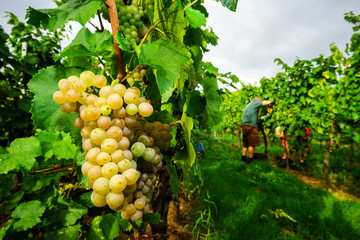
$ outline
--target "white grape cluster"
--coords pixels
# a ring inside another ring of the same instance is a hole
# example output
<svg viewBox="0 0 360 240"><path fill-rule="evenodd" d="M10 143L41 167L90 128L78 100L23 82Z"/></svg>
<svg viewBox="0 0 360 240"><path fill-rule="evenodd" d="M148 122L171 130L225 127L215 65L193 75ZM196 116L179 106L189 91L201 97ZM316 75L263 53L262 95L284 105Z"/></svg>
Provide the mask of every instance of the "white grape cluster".
<svg viewBox="0 0 360 240"><path fill-rule="evenodd" d="M146 66L147 65L144 65L140 64L138 68L126 79L129 85L132 86L135 82L139 82L142 87L144 84L144 79L147 73Z"/></svg>
<svg viewBox="0 0 360 240"><path fill-rule="evenodd" d="M153 112L153 106L140 96L140 90L135 87L126 88L123 84L118 83L113 86L107 85L107 78L103 75L96 75L90 71L83 71L79 77L71 76L66 79L61 79L58 83L59 90L53 94L53 98L56 103L61 104L61 110L66 113L77 111L81 115L74 120L74 127L81 129L82 147L86 153L85 162L81 168L83 175L87 177L89 185L93 190L91 200L95 206L100 207L108 206L115 211L121 211L122 218L137 220L150 210L150 198L148 197L153 191L157 179L156 174L157 169L162 166L163 156L160 151L169 148L172 137L169 125L158 122L151 123L143 121L140 117L149 117Z"/></svg>

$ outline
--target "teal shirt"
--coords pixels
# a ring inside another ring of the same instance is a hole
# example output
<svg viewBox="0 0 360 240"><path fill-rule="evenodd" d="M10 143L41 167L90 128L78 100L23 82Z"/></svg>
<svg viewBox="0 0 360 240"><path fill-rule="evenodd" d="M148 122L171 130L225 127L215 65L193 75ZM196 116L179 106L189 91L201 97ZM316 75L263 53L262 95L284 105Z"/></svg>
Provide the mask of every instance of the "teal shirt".
<svg viewBox="0 0 360 240"><path fill-rule="evenodd" d="M257 127L258 114L259 110L259 109L262 105L262 101L251 101L249 104L248 103L244 109L242 121L242 125L252 126L253 127Z"/></svg>

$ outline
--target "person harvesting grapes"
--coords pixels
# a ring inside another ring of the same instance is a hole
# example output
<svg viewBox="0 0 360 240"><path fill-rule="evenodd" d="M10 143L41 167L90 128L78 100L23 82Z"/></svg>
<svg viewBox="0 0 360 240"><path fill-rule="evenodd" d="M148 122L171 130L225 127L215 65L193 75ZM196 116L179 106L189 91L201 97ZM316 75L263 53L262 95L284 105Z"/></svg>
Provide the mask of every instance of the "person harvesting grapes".
<svg viewBox="0 0 360 240"><path fill-rule="evenodd" d="M263 101L262 97L257 96L244 108L242 122L243 140L242 159L240 160L250 163L253 159L255 147L260 145L260 139L258 130L257 126L258 120L258 114L260 107L265 106L271 105L271 101L267 100ZM246 158L246 154L248 154L248 159Z"/></svg>

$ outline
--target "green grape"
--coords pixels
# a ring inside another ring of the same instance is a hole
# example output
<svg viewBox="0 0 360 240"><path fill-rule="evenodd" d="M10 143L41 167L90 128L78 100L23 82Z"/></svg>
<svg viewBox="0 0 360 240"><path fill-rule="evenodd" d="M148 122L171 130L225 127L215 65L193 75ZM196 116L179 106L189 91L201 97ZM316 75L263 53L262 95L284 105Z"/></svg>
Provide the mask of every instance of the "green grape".
<svg viewBox="0 0 360 240"><path fill-rule="evenodd" d="M131 151L133 155L133 156L138 157L142 157L145 153L146 148L144 144L140 142L138 142L134 143L131 147Z"/></svg>
<svg viewBox="0 0 360 240"><path fill-rule="evenodd" d="M110 114L112 110L110 106L106 104L102 106L101 105L100 111L101 109L101 114L104 115L109 115Z"/></svg>
<svg viewBox="0 0 360 240"><path fill-rule="evenodd" d="M135 115L138 111L138 107L134 104L129 104L126 106L126 110L127 114L131 115Z"/></svg>

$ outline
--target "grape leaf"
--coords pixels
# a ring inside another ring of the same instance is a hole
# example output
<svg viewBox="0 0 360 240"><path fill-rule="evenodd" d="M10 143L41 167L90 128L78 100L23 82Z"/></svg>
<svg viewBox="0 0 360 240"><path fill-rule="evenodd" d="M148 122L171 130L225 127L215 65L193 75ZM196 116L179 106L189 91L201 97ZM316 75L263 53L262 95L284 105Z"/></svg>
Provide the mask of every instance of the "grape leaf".
<svg viewBox="0 0 360 240"><path fill-rule="evenodd" d="M40 218L43 214L45 210L45 206L39 201L38 200L34 200L34 201L25 202L17 206L15 210L12 212L11 216L15 219L20 219L14 223L13 229L16 231L23 231L30 228L34 226L38 223L41 222Z"/></svg>
<svg viewBox="0 0 360 240"><path fill-rule="evenodd" d="M70 202L65 201L63 198L59 198L57 204L51 210L47 212L47 219L46 217L47 222L44 224L48 225L54 223L56 224L60 222L63 226L70 226L75 224L77 220L81 218L83 215L87 213L88 209L87 207L72 201Z"/></svg>
<svg viewBox="0 0 360 240"><path fill-rule="evenodd" d="M84 26L78 33L72 42L59 54L54 57L56 61L57 60L62 57L69 56L95 56L104 55L107 53L113 53L113 41L112 36L110 32L105 30L102 32L98 32L92 33Z"/></svg>
<svg viewBox="0 0 360 240"><path fill-rule="evenodd" d="M103 231L104 235L105 235L106 239L111 239L111 240L119 236L120 230L117 220L113 214L106 214L102 219L100 223L100 227Z"/></svg>
<svg viewBox="0 0 360 240"><path fill-rule="evenodd" d="M208 120L207 118L208 125L213 129L216 130L216 129L221 127L218 123L223 121L224 113L225 112L220 111L221 99L219 95L216 91L215 89L210 89L210 90L206 92L206 108Z"/></svg>
<svg viewBox="0 0 360 240"><path fill-rule="evenodd" d="M171 189L171 190L176 197L179 192L179 180L178 178L176 166L169 161L168 160L166 167L170 176L169 182Z"/></svg>
<svg viewBox="0 0 360 240"><path fill-rule="evenodd" d="M80 224L78 224L76 225L71 226L60 228L61 229L56 229L52 231L46 231L44 238L46 240L54 240L52 239L61 240L77 240L80 228Z"/></svg>
<svg viewBox="0 0 360 240"><path fill-rule="evenodd" d="M176 1L171 3L170 7L164 7L164 1L160 0L154 0L154 14L153 25L156 25L157 29L160 30L157 34L158 38L163 38L165 37L171 39L175 42L183 43L183 39L185 34L186 23L184 15L184 11L180 1ZM164 36L165 33L168 36Z"/></svg>
<svg viewBox="0 0 360 240"><path fill-rule="evenodd" d="M37 27L41 25L45 28L53 31L64 26L68 21L72 20L77 21L84 26L97 12L100 8L103 3L102 0L91 0L83 1L73 0L69 0L69 1L56 8L50 9L35 9L28 7L26 17L30 19L26 22Z"/></svg>
<svg viewBox="0 0 360 240"><path fill-rule="evenodd" d="M206 25L206 19L205 15L198 10L194 9L190 7L187 7L185 11L186 15L186 19L188 23L189 23L191 27L195 28L199 28Z"/></svg>
<svg viewBox="0 0 360 240"><path fill-rule="evenodd" d="M58 133L43 131L36 133L36 138L40 140L42 148L43 154L47 160L53 156L54 156L58 159L70 159L74 158L75 153L77 149L76 145L72 144L72 139L70 135L63 132L62 133L56 132Z"/></svg>
<svg viewBox="0 0 360 240"><path fill-rule="evenodd" d="M224 6L230 10L235 12L236 10L237 5L238 1L239 0L221 0L223 6Z"/></svg>
<svg viewBox="0 0 360 240"><path fill-rule="evenodd" d="M196 158L196 154L192 143L191 140L191 132L193 128L193 120L192 118L187 116L186 113L187 109L187 105L185 104L184 104L182 117L181 118L181 124L184 131L186 146L187 144L188 156L191 167L194 163Z"/></svg>
<svg viewBox="0 0 360 240"><path fill-rule="evenodd" d="M152 224L157 224L162 222L161 216L160 214L156 212L157 213L150 213L144 214L142 220L143 218L143 222L146 222Z"/></svg>
<svg viewBox="0 0 360 240"><path fill-rule="evenodd" d="M120 227L121 230L126 231L127 231L127 232L132 230L132 226L129 221L126 220L121 217L121 213L122 212L118 211L116 213L116 218Z"/></svg>
<svg viewBox="0 0 360 240"><path fill-rule="evenodd" d="M196 116L201 114L204 110L206 105L206 99L202 96L201 96L199 91L195 90L190 92L187 94L187 106L188 106L187 110L187 114L191 117L196 117Z"/></svg>
<svg viewBox="0 0 360 240"><path fill-rule="evenodd" d="M102 218L102 216L97 216L93 219L90 230L87 232L86 239L105 239L105 235L104 237L103 232L100 225Z"/></svg>
<svg viewBox="0 0 360 240"><path fill-rule="evenodd" d="M6 173L11 170L16 170L29 171L34 165L36 161L36 157L42 155L41 147L39 141L34 137L27 138L18 138L13 141L8 149L9 154L0 154L0 167L2 173Z"/></svg>
<svg viewBox="0 0 360 240"><path fill-rule="evenodd" d="M32 78L28 85L31 91L35 94L33 100L31 111L35 128L56 132L59 131L70 132L75 139L79 139L79 130L74 127L73 124L74 119L80 114L74 113L65 114L60 109L60 105L54 102L52 98L53 93L59 90L57 84L60 79L66 78L72 75L76 75L79 76L81 72L79 69L71 68L66 68L59 66L52 66L42 70Z"/></svg>
<svg viewBox="0 0 360 240"><path fill-rule="evenodd" d="M162 102L166 102L170 97L175 88L175 82L180 76L180 72L181 66L185 63L190 60L186 53L180 47L176 45L170 40L157 40L157 41L144 44L141 48L139 59L140 63L144 64L148 64L154 68L154 72L160 93L162 97Z"/></svg>

